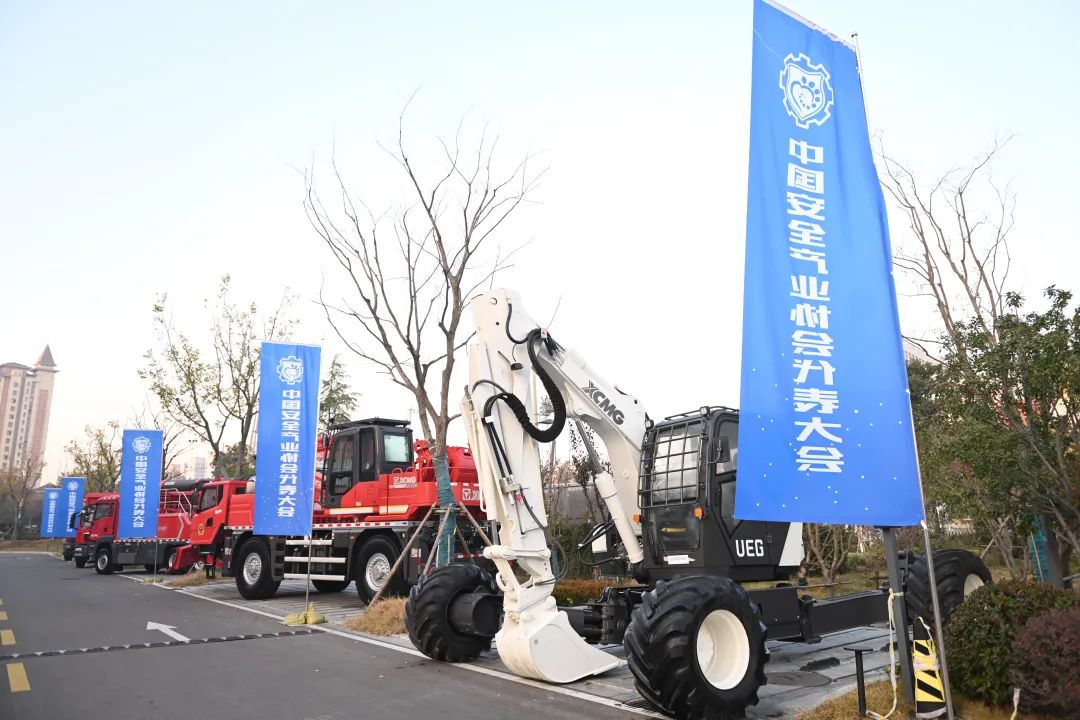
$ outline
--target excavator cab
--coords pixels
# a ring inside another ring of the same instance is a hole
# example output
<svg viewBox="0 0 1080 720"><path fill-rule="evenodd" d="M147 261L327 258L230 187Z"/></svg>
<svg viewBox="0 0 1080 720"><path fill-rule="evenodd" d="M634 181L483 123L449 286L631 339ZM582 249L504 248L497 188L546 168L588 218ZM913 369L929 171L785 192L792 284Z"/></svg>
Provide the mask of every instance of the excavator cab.
<svg viewBox="0 0 1080 720"><path fill-rule="evenodd" d="M737 581L763 581L788 579L801 561L801 527L781 522L738 521L734 516L739 411L724 407L703 407L696 411L671 416L653 425L646 434L642 449L639 496L646 570L651 579L665 579L688 574L722 575Z"/></svg>

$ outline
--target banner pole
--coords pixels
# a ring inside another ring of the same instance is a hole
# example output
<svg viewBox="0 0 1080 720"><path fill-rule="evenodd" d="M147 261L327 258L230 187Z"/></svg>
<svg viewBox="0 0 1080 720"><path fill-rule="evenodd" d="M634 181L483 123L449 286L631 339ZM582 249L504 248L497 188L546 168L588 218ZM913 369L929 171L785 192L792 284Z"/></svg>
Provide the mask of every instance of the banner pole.
<svg viewBox="0 0 1080 720"><path fill-rule="evenodd" d="M904 590L899 565L895 527L881 527L890 591L890 601L893 605L893 614L902 675L906 700L911 708L915 708L915 685L913 661L910 640L908 636L908 622L904 597Z"/></svg>
<svg viewBox="0 0 1080 720"><path fill-rule="evenodd" d="M947 716L948 720L954 720L954 710L949 679L941 618L940 607L936 582L936 571L934 565L928 526L924 518L921 525L923 532L924 542L934 614L934 621L938 660L940 665L941 675L944 691Z"/></svg>

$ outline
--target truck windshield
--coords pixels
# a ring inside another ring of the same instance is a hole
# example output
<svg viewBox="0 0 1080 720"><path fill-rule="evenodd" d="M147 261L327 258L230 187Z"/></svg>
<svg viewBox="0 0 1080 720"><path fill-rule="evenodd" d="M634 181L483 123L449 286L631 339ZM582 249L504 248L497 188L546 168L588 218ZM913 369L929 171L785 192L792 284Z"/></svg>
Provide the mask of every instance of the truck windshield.
<svg viewBox="0 0 1080 720"><path fill-rule="evenodd" d="M107 517L111 514L111 505L107 503L100 503L95 506L94 517L94 521Z"/></svg>

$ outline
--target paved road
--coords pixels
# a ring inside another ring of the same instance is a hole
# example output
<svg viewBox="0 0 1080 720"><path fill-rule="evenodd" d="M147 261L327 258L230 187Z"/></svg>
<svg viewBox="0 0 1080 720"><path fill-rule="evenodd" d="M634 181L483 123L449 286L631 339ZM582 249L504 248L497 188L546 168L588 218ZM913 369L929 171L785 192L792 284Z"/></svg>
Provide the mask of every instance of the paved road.
<svg viewBox="0 0 1080 720"><path fill-rule="evenodd" d="M427 660L346 637L301 628L298 635L271 619L114 576L100 576L49 556L0 553L0 713L3 720L49 720L66 717L111 718L115 720L189 720L192 716L207 720L317 720L394 719L579 718L586 714L593 720L632 717L627 711L582 701L572 697ZM214 640L193 644L177 643L159 631L146 630L147 622L165 623L190 640ZM145 643L173 643L149 648Z"/></svg>

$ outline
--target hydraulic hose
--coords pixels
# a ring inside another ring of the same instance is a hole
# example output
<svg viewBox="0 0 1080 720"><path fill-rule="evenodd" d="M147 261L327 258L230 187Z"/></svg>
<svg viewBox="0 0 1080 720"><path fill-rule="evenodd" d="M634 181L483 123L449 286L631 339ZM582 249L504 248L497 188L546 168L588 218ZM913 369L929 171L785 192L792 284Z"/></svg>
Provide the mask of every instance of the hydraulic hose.
<svg viewBox="0 0 1080 720"><path fill-rule="evenodd" d="M558 352L559 346L550 336L542 338L540 328L536 328L529 332L524 342L527 346L531 367L540 379L552 404L554 419L551 425L544 429L539 428L531 422L527 409L522 401L512 393L504 392L493 395L486 401L483 415L487 416L496 401L502 400L515 416L527 434L539 442L552 442L559 436L564 428L566 419L566 404L555 382L540 364L536 354L538 344L543 343L549 354L553 356Z"/></svg>

